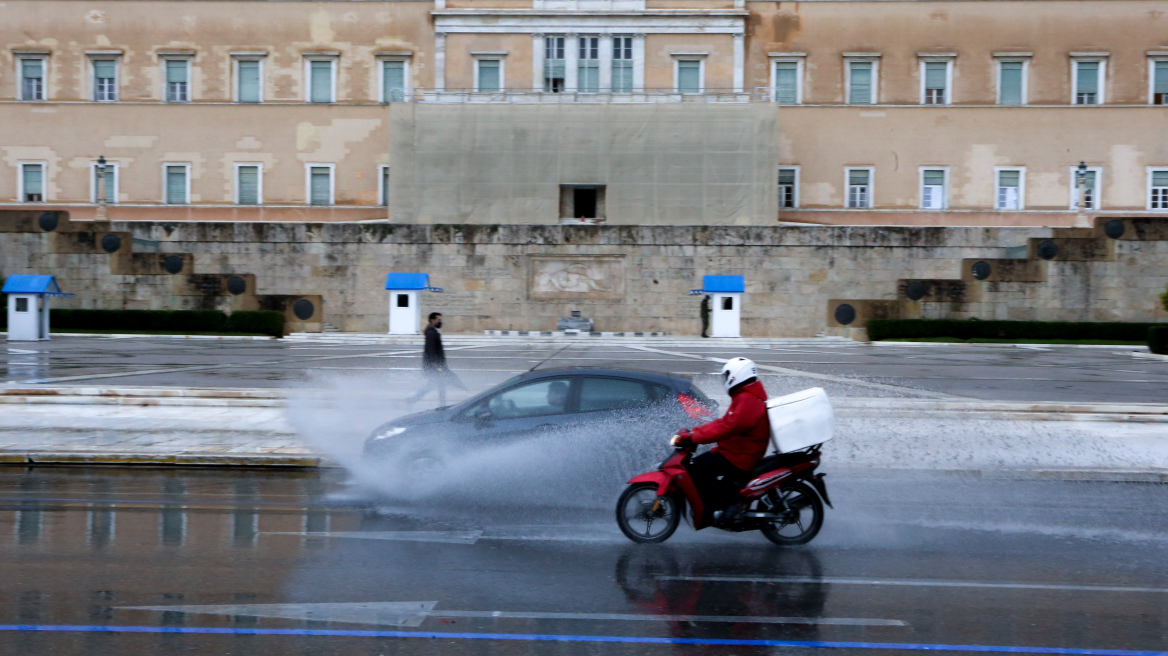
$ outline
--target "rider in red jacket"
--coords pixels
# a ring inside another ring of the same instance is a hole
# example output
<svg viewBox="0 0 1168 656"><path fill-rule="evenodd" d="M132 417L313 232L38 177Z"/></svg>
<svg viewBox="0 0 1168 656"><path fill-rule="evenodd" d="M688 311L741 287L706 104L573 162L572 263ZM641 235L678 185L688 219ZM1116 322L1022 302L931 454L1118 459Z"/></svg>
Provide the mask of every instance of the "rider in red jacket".
<svg viewBox="0 0 1168 656"><path fill-rule="evenodd" d="M731 397L731 405L724 416L694 429L680 431L673 439L674 445L716 443L712 450L693 459L688 469L702 497L707 523L729 524L740 509L737 504L732 505L738 496L738 483L743 482L768 449L770 436L770 429L766 406L767 397L764 387L759 380L755 363L745 358L733 358L722 368L723 382ZM725 513L714 514L725 508Z"/></svg>

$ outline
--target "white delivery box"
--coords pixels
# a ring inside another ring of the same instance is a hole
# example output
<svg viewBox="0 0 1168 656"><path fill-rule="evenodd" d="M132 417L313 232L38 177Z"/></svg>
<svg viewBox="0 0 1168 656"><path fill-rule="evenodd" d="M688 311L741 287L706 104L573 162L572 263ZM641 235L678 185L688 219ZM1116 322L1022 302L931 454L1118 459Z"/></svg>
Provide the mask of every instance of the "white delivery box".
<svg viewBox="0 0 1168 656"><path fill-rule="evenodd" d="M781 397L769 399L766 404L770 424L771 440L774 453L788 453L805 449L832 439L834 427L834 413L826 392L821 388L815 387Z"/></svg>

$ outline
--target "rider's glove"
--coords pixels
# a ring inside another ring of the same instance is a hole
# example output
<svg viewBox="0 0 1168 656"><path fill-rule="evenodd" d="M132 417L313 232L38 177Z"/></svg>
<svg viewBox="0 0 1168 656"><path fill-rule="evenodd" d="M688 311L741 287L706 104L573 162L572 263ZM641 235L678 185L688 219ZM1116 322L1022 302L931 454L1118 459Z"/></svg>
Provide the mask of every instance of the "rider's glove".
<svg viewBox="0 0 1168 656"><path fill-rule="evenodd" d="M692 431L688 429L682 429L671 438L671 445L675 446L684 447L692 445Z"/></svg>

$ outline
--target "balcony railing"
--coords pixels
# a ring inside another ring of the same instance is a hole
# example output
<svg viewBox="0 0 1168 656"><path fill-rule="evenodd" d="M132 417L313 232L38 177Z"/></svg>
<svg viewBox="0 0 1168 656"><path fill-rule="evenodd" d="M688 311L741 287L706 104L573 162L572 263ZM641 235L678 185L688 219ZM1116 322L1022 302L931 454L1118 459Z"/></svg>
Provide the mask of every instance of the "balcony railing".
<svg viewBox="0 0 1168 656"><path fill-rule="evenodd" d="M719 103L747 103L770 102L772 91L766 87L759 87L752 90L738 91L731 89L707 89L699 93L681 93L674 89L652 88L626 93L608 91L590 92L571 91L555 92L534 91L530 89L507 89L496 91L478 91L471 89L444 89L416 88L403 93L403 100L410 102L434 103L475 104L631 104L646 103L669 104L696 103L702 104Z"/></svg>

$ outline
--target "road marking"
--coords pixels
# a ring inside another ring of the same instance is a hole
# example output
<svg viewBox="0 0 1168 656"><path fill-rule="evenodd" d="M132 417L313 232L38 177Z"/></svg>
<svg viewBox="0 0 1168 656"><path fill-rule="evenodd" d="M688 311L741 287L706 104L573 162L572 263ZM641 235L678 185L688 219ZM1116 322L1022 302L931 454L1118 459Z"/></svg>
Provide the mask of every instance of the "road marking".
<svg viewBox="0 0 1168 656"><path fill-rule="evenodd" d="M0 631L167 634L245 635L347 637L467 640L600 643L671 644L817 648L828 649L855 649L1047 654L1071 656L1168 656L1168 651L1060 648L1020 646L858 642L778 640L761 640L627 636L537 634L516 634L414 631L381 631L302 629L219 628L207 627L84 625L0 625Z"/></svg>
<svg viewBox="0 0 1168 656"><path fill-rule="evenodd" d="M315 603L295 604L247 604L223 605L155 606L118 607L121 610L130 610L273 618L309 621L321 621L388 626L400 626L415 627L420 625L437 603L433 601L418 602Z"/></svg>
<svg viewBox="0 0 1168 656"><path fill-rule="evenodd" d="M358 531L348 532L267 532L262 535L287 535L304 537L327 538L343 538L392 541L407 541L458 544L474 544L483 536L483 531L478 530L470 531L376 531L362 532Z"/></svg>
<svg viewBox="0 0 1168 656"><path fill-rule="evenodd" d="M958 581L952 580L851 578L847 577L796 577L700 576L658 576L657 580L703 581L712 582L792 583L838 584L847 585L875 585L919 587L989 588L994 589L1068 590L1073 591L1163 593L1168 592L1168 588L1147 587L1061 584L1051 584L1024 582Z"/></svg>
<svg viewBox="0 0 1168 656"><path fill-rule="evenodd" d="M845 618L740 616L665 615L594 613L524 612L498 611L455 611L435 610L429 613L433 617L531 619L608 621L702 622L719 623L825 625L870 626L908 626L904 621L888 619Z"/></svg>

